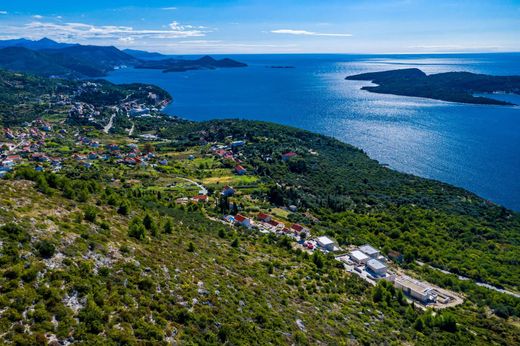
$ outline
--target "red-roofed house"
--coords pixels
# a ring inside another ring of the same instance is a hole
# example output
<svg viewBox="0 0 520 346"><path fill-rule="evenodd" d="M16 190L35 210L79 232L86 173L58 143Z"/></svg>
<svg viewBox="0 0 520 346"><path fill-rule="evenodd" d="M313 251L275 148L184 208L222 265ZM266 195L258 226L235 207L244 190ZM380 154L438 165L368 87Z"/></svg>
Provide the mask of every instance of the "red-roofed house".
<svg viewBox="0 0 520 346"><path fill-rule="evenodd" d="M238 175L242 175L246 173L246 169L242 166L241 165L237 165L236 167L235 165L235 171Z"/></svg>
<svg viewBox="0 0 520 346"><path fill-rule="evenodd" d="M288 152L283 154L282 155L282 160L285 161L286 161L293 157L297 156L297 153L293 152Z"/></svg>
<svg viewBox="0 0 520 346"><path fill-rule="evenodd" d="M192 201L206 203L208 200L208 196L206 195L197 195L192 198Z"/></svg>
<svg viewBox="0 0 520 346"><path fill-rule="evenodd" d="M308 228L307 230L304 226L295 223L291 226L291 230L297 233L302 233L300 232L308 233Z"/></svg>
<svg viewBox="0 0 520 346"><path fill-rule="evenodd" d="M236 214L234 218L236 223L237 223L248 228L252 227L251 226L251 220L248 218L240 214Z"/></svg>
<svg viewBox="0 0 520 346"><path fill-rule="evenodd" d="M273 218L269 215L264 213L259 212L261 213L258 213L257 217L260 221L267 222L271 221L272 219Z"/></svg>

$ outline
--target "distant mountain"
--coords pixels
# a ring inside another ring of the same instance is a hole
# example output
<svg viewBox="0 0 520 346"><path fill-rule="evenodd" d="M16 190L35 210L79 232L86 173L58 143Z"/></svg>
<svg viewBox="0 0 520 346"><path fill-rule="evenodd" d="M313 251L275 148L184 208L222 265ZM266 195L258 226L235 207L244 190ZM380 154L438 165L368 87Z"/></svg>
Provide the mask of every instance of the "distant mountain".
<svg viewBox="0 0 520 346"><path fill-rule="evenodd" d="M150 52L139 50L128 49L124 49L123 52L137 59L144 60L156 60L172 58L170 56L155 52Z"/></svg>
<svg viewBox="0 0 520 346"><path fill-rule="evenodd" d="M378 86L363 86L362 90L378 93L420 97L455 102L479 104L512 105L511 103L486 97L474 96L474 94L485 93L502 92L520 94L520 76L495 76L465 72L450 72L427 75L422 71L416 68L404 69L360 74L346 77L347 80L364 80L371 81Z"/></svg>
<svg viewBox="0 0 520 346"><path fill-rule="evenodd" d="M51 49L57 49L69 47L77 45L77 44L60 43L45 37L39 40L29 40L24 38L7 40L0 40L0 48L9 47L22 47L34 50Z"/></svg>
<svg viewBox="0 0 520 346"><path fill-rule="evenodd" d="M115 67L124 65L128 66L132 66L140 62L139 60L126 53L125 53L113 46L101 46L79 45L60 49L44 50L43 52L56 59L62 64L71 68L76 69L77 64L80 64L82 69L84 65L88 66L96 70L101 71L101 75L92 75L82 70L82 73L84 73L88 76L101 76L114 69ZM67 63L71 60L71 64Z"/></svg>
<svg viewBox="0 0 520 346"><path fill-rule="evenodd" d="M58 63L51 57L38 51L31 50L23 47L9 47L0 49L0 67L11 71L24 72L46 76L76 77L80 77L81 74L73 70Z"/></svg>
<svg viewBox="0 0 520 346"><path fill-rule="evenodd" d="M169 58L165 59L167 55L136 50L128 50L122 51L113 46L74 45L61 43L45 38L37 41L22 39L0 41L0 67L11 71L24 72L46 76L51 76L68 78L102 77L119 66L132 66L139 68L160 69L166 72L178 72L192 70L238 67L243 67L248 65L227 58L218 60L208 56L193 60Z"/></svg>
<svg viewBox="0 0 520 346"><path fill-rule="evenodd" d="M246 67L247 64L227 58L217 60L209 56L205 56L195 60L177 59L170 58L170 59L159 60L141 61L141 63L135 66L136 68L149 69L160 69L166 72L182 72L190 70L212 69L219 68L225 68Z"/></svg>
<svg viewBox="0 0 520 346"><path fill-rule="evenodd" d="M52 49L32 50L21 46L9 47L0 49L0 67L12 71L26 72L46 76L55 76L67 78L98 77L102 77L112 70L117 66L126 65L135 65L140 61L114 47L88 46L75 45L57 49Z"/></svg>

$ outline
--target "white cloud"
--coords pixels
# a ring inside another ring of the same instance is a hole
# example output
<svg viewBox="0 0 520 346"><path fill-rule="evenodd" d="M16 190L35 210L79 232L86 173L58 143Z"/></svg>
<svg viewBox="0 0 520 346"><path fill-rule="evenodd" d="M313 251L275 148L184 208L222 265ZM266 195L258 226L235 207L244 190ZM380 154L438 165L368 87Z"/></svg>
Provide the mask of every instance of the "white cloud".
<svg viewBox="0 0 520 346"><path fill-rule="evenodd" d="M353 34L343 33L324 33L308 31L304 30L284 29L279 29L275 30L271 30L271 33L278 34L298 35L307 36L320 36L339 37L351 37L352 35Z"/></svg>
<svg viewBox="0 0 520 346"><path fill-rule="evenodd" d="M44 17L40 15L33 15L32 17L36 19L41 19Z"/></svg>
<svg viewBox="0 0 520 346"><path fill-rule="evenodd" d="M136 40L132 37L122 37L117 40L124 43L130 43L135 41Z"/></svg>
<svg viewBox="0 0 520 346"><path fill-rule="evenodd" d="M2 11L4 10L0 11L0 15L5 15L9 13L6 11Z"/></svg>
<svg viewBox="0 0 520 346"><path fill-rule="evenodd" d="M108 25L98 26L89 24L74 22L69 23L51 22L34 21L21 26L0 26L0 34L3 37L11 37L15 38L21 36L31 38L49 37L58 40L68 42L83 42L94 39L107 41L114 40L123 40L123 42L130 42L130 40L145 39L170 39L200 37L204 36L210 31L201 26L183 25L177 22L172 22L167 29L138 29L128 26L120 26Z"/></svg>
<svg viewBox="0 0 520 346"><path fill-rule="evenodd" d="M160 8L163 10L177 10L177 7L162 7L164 8Z"/></svg>

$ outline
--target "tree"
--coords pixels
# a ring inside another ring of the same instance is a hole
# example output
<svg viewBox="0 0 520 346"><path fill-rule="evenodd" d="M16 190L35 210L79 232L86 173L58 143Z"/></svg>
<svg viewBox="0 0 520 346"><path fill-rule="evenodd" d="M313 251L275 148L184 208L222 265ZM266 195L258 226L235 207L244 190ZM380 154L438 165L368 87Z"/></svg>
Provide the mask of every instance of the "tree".
<svg viewBox="0 0 520 346"><path fill-rule="evenodd" d="M191 242L189 243L187 251L189 252L193 252L195 251L195 247L193 243L194 242L189 241Z"/></svg>
<svg viewBox="0 0 520 346"><path fill-rule="evenodd" d="M41 240L36 244L36 248L39 254L42 258L50 258L54 255L55 251L55 247L54 244L47 240Z"/></svg>
<svg viewBox="0 0 520 346"><path fill-rule="evenodd" d="M86 220L94 223L96 219L98 211L95 207L91 206L87 206L85 209L84 214L84 219Z"/></svg>
<svg viewBox="0 0 520 346"><path fill-rule="evenodd" d="M173 230L173 224L171 220L171 219L168 218L165 224L163 229L165 234L171 234Z"/></svg>
<svg viewBox="0 0 520 346"><path fill-rule="evenodd" d="M232 241L231 245L232 247L237 248L239 245L239 240L240 239L236 238Z"/></svg>
<svg viewBox="0 0 520 346"><path fill-rule="evenodd" d="M131 222L129 227L128 234L130 236L140 240L144 239L146 235L146 229L139 218L134 218Z"/></svg>
<svg viewBox="0 0 520 346"><path fill-rule="evenodd" d="M128 215L130 207L127 201L123 201L120 205L117 211L120 214L126 216Z"/></svg>

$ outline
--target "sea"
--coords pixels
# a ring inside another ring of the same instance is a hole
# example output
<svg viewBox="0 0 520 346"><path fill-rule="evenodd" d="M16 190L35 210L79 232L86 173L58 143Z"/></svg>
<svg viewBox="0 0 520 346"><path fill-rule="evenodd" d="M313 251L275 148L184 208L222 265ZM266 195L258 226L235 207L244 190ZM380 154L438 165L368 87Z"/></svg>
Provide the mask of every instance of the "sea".
<svg viewBox="0 0 520 346"><path fill-rule="evenodd" d="M362 149L372 158L396 170L441 181L467 189L489 200L520 212L520 106L471 105L412 97L378 94L360 90L364 86L372 83L364 81L346 81L345 77L354 74L416 67L429 74L453 71L464 71L496 75L520 75L520 53L497 53L492 54L392 55L290 54L270 55L229 55L225 56L247 63L249 67L169 73L153 70L123 68L108 74L107 79L115 83L143 82L158 85L172 94L174 100L164 111L169 114L196 121L220 118L252 119L280 123L328 135ZM494 94L491 97L520 104L520 95Z"/></svg>

